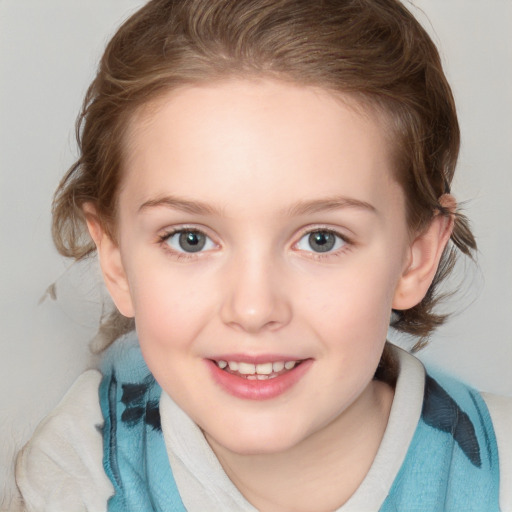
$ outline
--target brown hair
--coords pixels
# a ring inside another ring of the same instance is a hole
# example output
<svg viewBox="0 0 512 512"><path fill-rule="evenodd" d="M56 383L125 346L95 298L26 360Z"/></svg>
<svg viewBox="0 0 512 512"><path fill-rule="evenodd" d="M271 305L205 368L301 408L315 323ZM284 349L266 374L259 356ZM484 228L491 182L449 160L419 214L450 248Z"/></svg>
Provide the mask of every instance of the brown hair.
<svg viewBox="0 0 512 512"><path fill-rule="evenodd" d="M433 283L422 302L409 310L395 312L392 327L420 338L418 348L446 317L432 311L439 298L436 293L439 283L451 271L457 250L470 256L476 244L465 217L442 207L438 199L449 191L459 150L459 130L453 97L442 68L437 49L425 31L406 8L396 0L151 0L123 24L107 46L96 77L88 89L77 124L77 137L81 156L63 178L56 192L53 207L53 237L58 250L65 256L81 259L93 251L94 246L87 232L82 207L87 202L94 204L104 228L115 239L116 200L123 164L122 142L129 119L143 105L175 87L230 77L261 76L318 86L353 96L365 105L385 113L396 160L396 177L405 192L409 227L416 231L426 227L435 214L455 215L454 231ZM107 338L133 327L132 323L119 323Z"/></svg>

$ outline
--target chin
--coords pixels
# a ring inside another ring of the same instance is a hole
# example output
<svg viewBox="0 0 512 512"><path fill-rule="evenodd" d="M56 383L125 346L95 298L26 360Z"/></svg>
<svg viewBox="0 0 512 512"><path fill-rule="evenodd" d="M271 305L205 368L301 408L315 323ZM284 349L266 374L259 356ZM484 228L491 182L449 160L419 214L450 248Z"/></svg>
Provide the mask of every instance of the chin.
<svg viewBox="0 0 512 512"><path fill-rule="evenodd" d="M230 452L245 456L266 455L281 453L290 449L300 443L304 437L285 428L262 428L259 424L258 426L240 427L230 436L221 436L215 439L214 443L222 446ZM212 436L207 435L206 436L211 445Z"/></svg>

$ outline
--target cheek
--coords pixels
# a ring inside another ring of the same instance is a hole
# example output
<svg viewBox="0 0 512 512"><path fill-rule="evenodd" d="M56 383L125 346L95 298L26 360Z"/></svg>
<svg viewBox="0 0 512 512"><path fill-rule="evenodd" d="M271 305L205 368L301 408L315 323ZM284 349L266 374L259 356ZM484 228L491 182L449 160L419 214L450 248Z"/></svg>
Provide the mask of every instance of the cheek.
<svg viewBox="0 0 512 512"><path fill-rule="evenodd" d="M159 345L163 349L172 349L185 346L193 340L207 320L213 313L215 299L212 286L208 279L187 275L187 272L178 270L172 271L166 266L149 265L141 266L133 271L134 278L130 284L135 313L135 320L141 344Z"/></svg>
<svg viewBox="0 0 512 512"><path fill-rule="evenodd" d="M395 288L398 280L397 276L398 272L387 265L372 261L363 261L355 265L350 265L335 272L331 272L323 279L319 279L304 289L305 309L311 311L320 318L330 319L325 325L330 325L334 328L353 329L371 329L375 326L387 326L391 312L391 306Z"/></svg>

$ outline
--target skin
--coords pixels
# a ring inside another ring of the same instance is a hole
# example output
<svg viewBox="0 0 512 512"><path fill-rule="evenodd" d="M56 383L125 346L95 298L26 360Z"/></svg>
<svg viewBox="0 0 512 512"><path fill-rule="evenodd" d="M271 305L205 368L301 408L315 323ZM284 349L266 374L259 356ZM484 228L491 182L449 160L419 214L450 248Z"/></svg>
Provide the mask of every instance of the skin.
<svg viewBox="0 0 512 512"><path fill-rule="evenodd" d="M142 352L157 381L201 428L229 477L256 508L269 511L334 510L346 501L365 477L384 434L394 392L388 385L372 380L385 343L391 308L406 309L418 303L426 293L452 228L451 219L437 216L426 231L411 235L406 222L403 191L395 180L389 145L379 118L322 89L265 80L233 80L200 87L186 87L169 93L133 117L126 142L126 163L119 198L116 241L111 240L102 229L91 205L85 206L90 231L96 243L107 286L122 314L135 317ZM293 359L310 361L308 370L289 390L269 400L250 400L231 395L214 380L205 362L225 354L252 356L283 353ZM186 229L198 230L208 237L204 250L187 254L171 232ZM309 231L336 232L336 244L332 251L319 253L309 244Z"/></svg>

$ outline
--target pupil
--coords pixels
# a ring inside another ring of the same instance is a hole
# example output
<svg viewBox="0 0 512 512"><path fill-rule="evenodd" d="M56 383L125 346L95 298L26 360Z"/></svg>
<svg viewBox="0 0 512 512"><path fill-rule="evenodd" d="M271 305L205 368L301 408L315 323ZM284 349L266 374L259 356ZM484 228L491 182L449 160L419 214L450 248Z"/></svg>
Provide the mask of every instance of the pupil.
<svg viewBox="0 0 512 512"><path fill-rule="evenodd" d="M201 250L205 245L206 241L206 237L202 233L196 232L182 232L179 237L179 242L180 246L184 251L189 252L197 252Z"/></svg>
<svg viewBox="0 0 512 512"><path fill-rule="evenodd" d="M328 232L322 232L314 232L309 235L309 243L313 250L317 252L326 252L331 251L335 244L335 238L333 234Z"/></svg>

